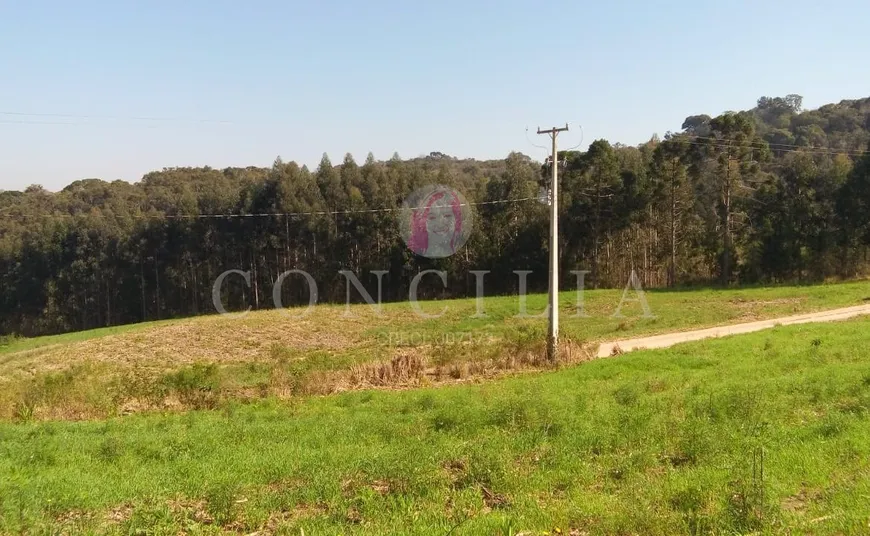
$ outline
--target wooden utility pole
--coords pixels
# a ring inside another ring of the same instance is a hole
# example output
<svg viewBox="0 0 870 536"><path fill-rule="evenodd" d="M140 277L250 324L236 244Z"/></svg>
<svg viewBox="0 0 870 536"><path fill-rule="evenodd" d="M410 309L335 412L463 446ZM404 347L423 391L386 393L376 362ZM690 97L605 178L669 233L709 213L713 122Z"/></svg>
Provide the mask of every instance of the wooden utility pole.
<svg viewBox="0 0 870 536"><path fill-rule="evenodd" d="M547 357L550 362L555 362L557 357L558 339L558 292L559 288L558 277L559 265L558 242L558 170L557 137L560 132L568 131L567 122L564 128L538 129L536 133L549 135L552 141L552 153L551 157L552 177L550 187L550 200L549 273L548 308L549 324L547 346Z"/></svg>

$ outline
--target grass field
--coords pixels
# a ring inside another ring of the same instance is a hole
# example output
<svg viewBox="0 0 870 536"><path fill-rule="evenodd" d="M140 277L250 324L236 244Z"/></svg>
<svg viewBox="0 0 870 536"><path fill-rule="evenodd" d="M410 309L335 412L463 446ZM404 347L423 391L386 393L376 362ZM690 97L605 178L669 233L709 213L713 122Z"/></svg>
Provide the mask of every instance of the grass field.
<svg viewBox="0 0 870 536"><path fill-rule="evenodd" d="M518 297L493 297L484 299L485 318L475 318L476 300L433 301L421 304L429 315L447 309L441 318L419 318L407 303L385 304L380 315L364 304L351 306L350 317L344 317L345 307L336 305L317 306L307 317L294 317L300 310L252 312L242 317L217 315L118 327L33 339L11 340L0 347L0 420L94 419L150 410L216 408L230 400L283 399L372 387L405 388L479 379L548 366L542 360L546 319L518 317ZM586 359L588 345L599 341L761 319L864 303L870 296L868 281L842 284L722 290L656 291L645 293L654 318L645 318L640 303L626 302L620 318L613 318L623 293L615 289L584 292L584 317L577 317L577 292L564 292L561 296L562 311L563 365ZM533 315L544 310L546 295L529 295L528 312Z"/></svg>
<svg viewBox="0 0 870 536"><path fill-rule="evenodd" d="M668 350L642 351L560 370L481 383L402 391L367 390L327 396L223 404L219 410L141 414L99 421L0 423L0 532L164 534L190 533L377 534L738 534L867 534L870 528L870 318L839 323L782 327L756 334L685 344Z"/></svg>

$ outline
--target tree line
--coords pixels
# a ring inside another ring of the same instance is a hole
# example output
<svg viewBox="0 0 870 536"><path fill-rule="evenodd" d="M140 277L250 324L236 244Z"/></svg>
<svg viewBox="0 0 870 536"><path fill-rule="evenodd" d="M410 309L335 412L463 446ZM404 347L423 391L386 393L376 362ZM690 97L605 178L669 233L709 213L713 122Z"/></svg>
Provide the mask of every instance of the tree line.
<svg viewBox="0 0 870 536"><path fill-rule="evenodd" d="M381 290L384 301L407 299L410 282L421 270L438 269L449 273L446 289L437 278L419 287L421 297L475 296L475 270L486 270L486 294L517 292L517 270L530 270L529 291L547 289L548 207L536 200L551 166L517 152L500 161L460 160L436 151L425 157L376 161L371 154L361 166L349 154L337 166L325 155L315 170L277 158L270 168L168 168L146 174L138 183L82 179L55 193L34 184L23 191L0 191L0 332L30 336L214 312L211 289L217 276L230 268L250 272L250 285L229 277L220 298L229 310L272 308L272 288L283 271L303 269L317 281L319 301L344 302L347 280L338 272L349 269L376 295L378 279L371 271L385 270ZM622 287L635 270L645 287L756 282L806 282L862 275L870 237L870 99L850 100L804 112L799 95L759 99L752 110L687 117L681 130L633 147L597 139L584 151L560 152L560 235L562 283L569 289L575 282L571 270L587 270L586 287ZM430 260L412 253L400 238L400 205L410 192L433 183L457 188L472 205L474 232L456 255ZM308 304L308 287L303 279L289 278L282 287L283 304Z"/></svg>

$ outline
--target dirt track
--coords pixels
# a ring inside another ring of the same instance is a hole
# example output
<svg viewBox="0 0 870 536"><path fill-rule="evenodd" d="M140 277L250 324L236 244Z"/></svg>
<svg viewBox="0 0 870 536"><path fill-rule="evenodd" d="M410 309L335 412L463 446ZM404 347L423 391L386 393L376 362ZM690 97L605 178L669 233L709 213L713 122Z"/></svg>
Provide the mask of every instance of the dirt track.
<svg viewBox="0 0 870 536"><path fill-rule="evenodd" d="M640 349L665 348L679 343L698 340L753 332L771 328L780 325L787 325L818 322L826 322L842 320L862 315L870 314L870 305L862 305L825 311L730 325L684 332L674 333L609 342L601 344L598 350L597 357L607 357L621 353Z"/></svg>

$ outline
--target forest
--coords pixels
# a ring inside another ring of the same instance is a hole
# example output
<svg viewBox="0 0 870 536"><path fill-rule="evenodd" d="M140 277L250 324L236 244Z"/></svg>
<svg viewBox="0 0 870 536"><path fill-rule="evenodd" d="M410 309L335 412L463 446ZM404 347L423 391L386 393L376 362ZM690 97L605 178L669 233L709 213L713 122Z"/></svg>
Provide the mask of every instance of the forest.
<svg viewBox="0 0 870 536"><path fill-rule="evenodd" d="M317 282L319 302L345 302L347 281L338 271L349 270L376 296L378 279L371 271L383 270L383 301L407 300L411 279L422 270L439 269L449 273L446 289L435 277L420 286L421 297L475 296L475 270L486 270L486 295L515 293L518 286L517 270L530 270L529 291L546 290L549 208L537 199L550 166L516 151L498 161L462 160L434 151L427 157L376 161L371 154L360 166L349 154L336 166L326 154L315 170L277 158L269 168L166 168L148 173L138 182L81 179L54 193L34 184L23 191L0 191L0 335L33 336L215 312L211 290L217 276L227 270L250 271L250 287L239 277L227 279L220 298L229 310L273 308L272 286L284 270L299 269L310 273ZM585 287L623 287L634 269L645 288L758 283L807 282L863 276L868 266L867 252L870 236L870 98L843 101L804 111L800 95L760 98L751 110L686 117L680 132L671 132L634 147L598 139L584 151L560 152L560 268L563 289L575 288L574 270L588 270ZM458 254L439 259L421 258L408 249L400 236L398 207L411 191L428 184L444 184L459 190L472 206L474 230ZM308 304L308 287L300 276L283 283L283 304Z"/></svg>

